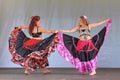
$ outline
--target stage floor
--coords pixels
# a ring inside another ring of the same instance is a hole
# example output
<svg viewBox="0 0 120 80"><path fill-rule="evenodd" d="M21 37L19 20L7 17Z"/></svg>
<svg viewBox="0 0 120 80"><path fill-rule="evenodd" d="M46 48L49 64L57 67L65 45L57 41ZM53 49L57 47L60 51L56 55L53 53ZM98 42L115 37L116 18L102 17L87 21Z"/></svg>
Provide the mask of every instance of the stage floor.
<svg viewBox="0 0 120 80"><path fill-rule="evenodd" d="M71 68L72 69L68 68L54 68L56 69L52 68L50 69L51 71L52 72L48 74L44 74L43 75L42 70L38 70L33 72L32 71L30 75L25 75L23 72L25 71L22 69L15 69L11 68L13 69L4 68L0 68L0 80L120 80L120 69L109 69L101 68L97 69L97 74L93 76L89 76L88 74L84 75L81 74L76 71L78 70Z"/></svg>

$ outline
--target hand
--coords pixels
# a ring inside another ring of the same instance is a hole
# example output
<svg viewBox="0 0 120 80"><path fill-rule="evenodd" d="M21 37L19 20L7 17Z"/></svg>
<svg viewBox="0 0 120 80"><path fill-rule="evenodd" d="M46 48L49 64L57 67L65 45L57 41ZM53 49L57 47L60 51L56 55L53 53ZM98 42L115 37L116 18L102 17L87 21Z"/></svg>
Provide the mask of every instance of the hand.
<svg viewBox="0 0 120 80"><path fill-rule="evenodd" d="M13 28L18 29L20 27L15 27Z"/></svg>
<svg viewBox="0 0 120 80"><path fill-rule="evenodd" d="M15 29L21 29L21 26L16 26Z"/></svg>
<svg viewBox="0 0 120 80"><path fill-rule="evenodd" d="M110 17L108 22L111 23L112 23L112 19Z"/></svg>
<svg viewBox="0 0 120 80"><path fill-rule="evenodd" d="M58 33L58 30L55 30L54 33Z"/></svg>
<svg viewBox="0 0 120 80"><path fill-rule="evenodd" d="M106 20L107 22L112 21L112 20L113 19L109 18Z"/></svg>
<svg viewBox="0 0 120 80"><path fill-rule="evenodd" d="M64 30L59 30L60 32L64 32Z"/></svg>

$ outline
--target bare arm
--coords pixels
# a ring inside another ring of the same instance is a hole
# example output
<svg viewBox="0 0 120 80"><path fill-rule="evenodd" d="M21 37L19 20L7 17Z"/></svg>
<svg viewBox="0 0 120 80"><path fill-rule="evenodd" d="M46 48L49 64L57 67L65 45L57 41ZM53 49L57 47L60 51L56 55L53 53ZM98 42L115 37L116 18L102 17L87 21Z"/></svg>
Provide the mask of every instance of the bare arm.
<svg viewBox="0 0 120 80"><path fill-rule="evenodd" d="M89 24L89 27L92 28L96 27L105 23L109 21L111 19L107 19L96 23Z"/></svg>
<svg viewBox="0 0 120 80"><path fill-rule="evenodd" d="M78 26L70 30L61 30L62 32L71 33L75 32L79 30L79 27Z"/></svg>
<svg viewBox="0 0 120 80"><path fill-rule="evenodd" d="M28 29L30 27L28 26L18 26L18 28L23 29Z"/></svg>
<svg viewBox="0 0 120 80"><path fill-rule="evenodd" d="M21 29L28 29L30 27L28 26L20 26Z"/></svg>
<svg viewBox="0 0 120 80"><path fill-rule="evenodd" d="M51 34L52 33L57 33L57 30L48 30L41 27L39 27L38 30L40 32Z"/></svg>

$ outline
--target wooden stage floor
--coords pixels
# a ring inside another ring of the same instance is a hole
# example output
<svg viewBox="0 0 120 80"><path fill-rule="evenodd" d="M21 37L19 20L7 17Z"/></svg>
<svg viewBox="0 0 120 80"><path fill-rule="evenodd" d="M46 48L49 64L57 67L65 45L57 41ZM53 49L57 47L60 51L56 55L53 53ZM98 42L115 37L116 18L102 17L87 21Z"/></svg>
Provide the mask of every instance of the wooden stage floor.
<svg viewBox="0 0 120 80"><path fill-rule="evenodd" d="M24 69L18 69L8 68L10 69L6 68L0 68L0 80L120 80L120 69L100 68L97 69L97 74L93 76L89 76L88 74L84 75L81 74L77 72L77 70L73 68L53 68L49 69L51 70L51 73L47 74L43 74L42 71L43 70L38 70L33 72L32 71L30 75L26 75L22 72L24 72Z"/></svg>

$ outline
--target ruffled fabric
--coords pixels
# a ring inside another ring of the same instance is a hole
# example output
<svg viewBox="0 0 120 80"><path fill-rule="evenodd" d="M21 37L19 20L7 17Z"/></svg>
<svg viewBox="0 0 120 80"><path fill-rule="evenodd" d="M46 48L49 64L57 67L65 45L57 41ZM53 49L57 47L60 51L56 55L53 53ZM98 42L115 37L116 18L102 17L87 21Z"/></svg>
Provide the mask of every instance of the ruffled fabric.
<svg viewBox="0 0 120 80"><path fill-rule="evenodd" d="M58 52L64 59L68 61L77 69L78 69L79 72L83 73L92 71L96 69L97 67L97 62L98 54L99 50L103 43L105 38L108 33L110 29L110 27L111 21L108 21L107 25L96 35L91 39L92 46L93 45L95 45L91 47L88 49L87 47L87 50L90 50L91 51L87 51L88 54L87 55L85 50L84 52L81 51L79 51L83 49L84 45L80 44L79 47L80 45L83 46L78 49L79 53L79 55L76 51L76 47L79 40L79 39L76 38L65 34L63 34L60 32L58 33L59 43L59 45L58 43L56 47L58 51ZM85 45L86 47L86 43L85 41ZM94 49L92 50L89 49Z"/></svg>
<svg viewBox="0 0 120 80"><path fill-rule="evenodd" d="M56 40L57 40L56 34L51 35L50 37L46 38L43 40L33 39L26 37L26 36L22 31L21 29L15 29L10 33L9 42L9 50L11 54L12 58L11 60L13 63L21 65L22 67L29 70L33 70L39 68L43 68L49 65L47 57L52 53L55 51L55 45L57 44Z"/></svg>

